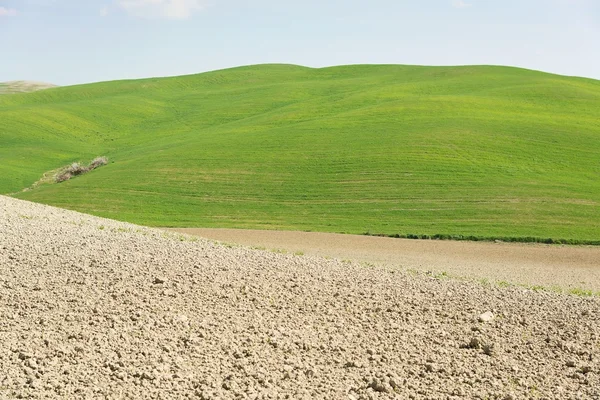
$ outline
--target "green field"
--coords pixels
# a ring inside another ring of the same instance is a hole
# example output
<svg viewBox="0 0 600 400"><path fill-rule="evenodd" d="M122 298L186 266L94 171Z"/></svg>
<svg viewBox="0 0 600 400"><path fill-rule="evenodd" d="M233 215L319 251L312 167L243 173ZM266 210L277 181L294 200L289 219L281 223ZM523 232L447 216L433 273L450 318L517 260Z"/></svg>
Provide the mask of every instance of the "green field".
<svg viewBox="0 0 600 400"><path fill-rule="evenodd" d="M433 67L382 65L347 66L317 69L288 65L257 65L182 77L109 82L50 89L33 93L0 96L0 193L15 193L15 197L151 226L261 228L380 234L459 235L479 237L526 237L600 241L600 80L567 77L516 68L487 66ZM99 155L110 157L110 164L67 182L41 185L22 193L45 173L74 161L87 162Z"/></svg>

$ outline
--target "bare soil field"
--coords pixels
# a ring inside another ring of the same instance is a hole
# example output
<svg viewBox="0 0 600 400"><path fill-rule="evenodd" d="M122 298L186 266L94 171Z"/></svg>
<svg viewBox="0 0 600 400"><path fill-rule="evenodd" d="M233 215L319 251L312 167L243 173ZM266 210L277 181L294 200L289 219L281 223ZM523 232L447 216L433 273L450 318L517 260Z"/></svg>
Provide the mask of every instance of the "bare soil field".
<svg viewBox="0 0 600 400"><path fill-rule="evenodd" d="M217 243L206 239L127 224L0 196L0 398L80 399L500 399L600 399L600 299L429 276L382 265L370 266L304 255L285 254Z"/></svg>
<svg viewBox="0 0 600 400"><path fill-rule="evenodd" d="M51 88L58 86L51 84L43 82L29 81L8 81L6 82L0 82L0 94L20 93L24 93L36 91Z"/></svg>
<svg viewBox="0 0 600 400"><path fill-rule="evenodd" d="M430 271L435 274L446 273L452 276L499 282L568 290L581 289L600 293L600 247L505 243L441 241L429 240L416 240L311 232L272 231L201 228L197 229L177 228L171 230L221 241L271 249L281 249L292 253L301 252L305 254L380 265L425 271Z"/></svg>

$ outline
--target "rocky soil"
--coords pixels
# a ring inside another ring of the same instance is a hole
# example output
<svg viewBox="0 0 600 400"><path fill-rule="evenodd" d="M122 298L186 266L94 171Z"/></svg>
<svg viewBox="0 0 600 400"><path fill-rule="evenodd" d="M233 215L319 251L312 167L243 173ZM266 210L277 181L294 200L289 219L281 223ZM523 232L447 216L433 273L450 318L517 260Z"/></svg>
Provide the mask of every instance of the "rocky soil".
<svg viewBox="0 0 600 400"><path fill-rule="evenodd" d="M300 252L309 255L345 259L372 264L431 272L435 274L445 273L451 276L482 280L503 284L543 287L555 291L592 292L600 295L600 246L570 246L524 243L482 242L439 240L417 240L316 232L281 231L212 228L170 228L169 230L216 240L270 249L283 249L293 253Z"/></svg>
<svg viewBox="0 0 600 400"><path fill-rule="evenodd" d="M503 288L399 271L389 267L368 267L338 261L237 247L94 217L0 196L0 398L300 399L600 399L600 299L510 287Z"/></svg>

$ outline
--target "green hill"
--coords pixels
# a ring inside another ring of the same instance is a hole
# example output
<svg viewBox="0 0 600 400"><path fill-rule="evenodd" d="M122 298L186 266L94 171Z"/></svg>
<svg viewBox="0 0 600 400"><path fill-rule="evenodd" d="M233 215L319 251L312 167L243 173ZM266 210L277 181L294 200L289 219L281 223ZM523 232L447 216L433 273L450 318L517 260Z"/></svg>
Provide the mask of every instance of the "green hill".
<svg viewBox="0 0 600 400"><path fill-rule="evenodd" d="M17 192L16 197L132 222L157 226L289 229L357 233L470 235L478 237L528 237L600 240L600 81L562 76L515 68L486 66L434 67L367 65L313 69L289 65L258 65L181 77L97 83L0 97L0 194ZM111 164L61 184L43 184L23 193L46 172L75 161L89 162L94 156L108 156Z"/></svg>

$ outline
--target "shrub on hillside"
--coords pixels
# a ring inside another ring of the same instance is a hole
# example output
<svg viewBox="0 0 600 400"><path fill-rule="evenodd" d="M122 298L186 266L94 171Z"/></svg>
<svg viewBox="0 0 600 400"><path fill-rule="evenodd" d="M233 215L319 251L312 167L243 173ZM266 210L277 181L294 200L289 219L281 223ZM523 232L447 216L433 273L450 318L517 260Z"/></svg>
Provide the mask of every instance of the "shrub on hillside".
<svg viewBox="0 0 600 400"><path fill-rule="evenodd" d="M72 175L69 173L65 171L65 172L57 174L55 178L55 181L58 183L63 182L67 180L71 179Z"/></svg>
<svg viewBox="0 0 600 400"><path fill-rule="evenodd" d="M108 164L108 160L107 157L103 156L99 157L97 157L93 160L92 161L89 166L90 169L95 169L101 166L107 165Z"/></svg>
<svg viewBox="0 0 600 400"><path fill-rule="evenodd" d="M86 167L79 163L75 162L76 163L72 163L68 168L67 166L66 172L70 173L73 176L81 175L89 170L88 167Z"/></svg>
<svg viewBox="0 0 600 400"><path fill-rule="evenodd" d="M75 176L81 175L97 168L108 164L108 160L107 157L101 156L102 157L97 157L91 161L89 165L85 167L82 163L75 162L68 166L64 168L57 174L55 178L55 182L60 183L68 180Z"/></svg>

